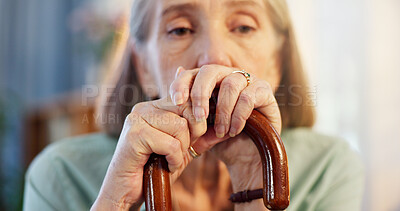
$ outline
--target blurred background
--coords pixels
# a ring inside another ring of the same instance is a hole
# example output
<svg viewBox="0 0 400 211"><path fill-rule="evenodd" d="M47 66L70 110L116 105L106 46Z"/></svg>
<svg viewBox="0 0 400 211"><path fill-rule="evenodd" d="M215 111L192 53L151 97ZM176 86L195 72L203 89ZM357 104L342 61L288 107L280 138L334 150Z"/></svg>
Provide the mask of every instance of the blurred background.
<svg viewBox="0 0 400 211"><path fill-rule="evenodd" d="M115 48L116 43L123 42L127 36L127 22L129 14L129 0L57 0L0 0L0 210L21 210L22 204L24 174L33 157L47 145L63 137L97 131L94 121L94 100L88 100L88 88L98 85L110 67L110 54L118 57L120 49ZM365 164L366 179L363 210L400 211L400 112L396 109L400 109L400 0L304 0L300 1L288 0L294 23L304 64L310 76L310 93L313 97L318 117L315 129L328 134L343 137L361 154Z"/></svg>

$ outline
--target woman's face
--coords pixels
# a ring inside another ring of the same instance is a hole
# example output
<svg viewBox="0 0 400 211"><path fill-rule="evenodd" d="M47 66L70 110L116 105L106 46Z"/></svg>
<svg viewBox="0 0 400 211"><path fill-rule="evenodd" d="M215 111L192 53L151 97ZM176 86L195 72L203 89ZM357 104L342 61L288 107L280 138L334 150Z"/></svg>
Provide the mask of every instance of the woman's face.
<svg viewBox="0 0 400 211"><path fill-rule="evenodd" d="M207 64L216 64L243 69L258 78L268 81L275 89L280 83L280 60L278 53L284 38L276 34L267 12L266 6L263 0L155 0L150 2L154 5L149 36L142 47L136 49L136 54L140 59L138 70L144 90L150 95L158 94L161 98L167 96L169 84L174 80L176 69L181 66L187 69L195 69Z"/></svg>

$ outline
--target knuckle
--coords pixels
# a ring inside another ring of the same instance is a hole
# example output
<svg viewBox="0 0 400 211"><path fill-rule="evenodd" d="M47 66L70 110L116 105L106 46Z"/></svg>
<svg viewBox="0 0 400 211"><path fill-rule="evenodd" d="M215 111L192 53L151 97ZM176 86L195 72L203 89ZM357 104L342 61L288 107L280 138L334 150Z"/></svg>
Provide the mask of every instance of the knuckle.
<svg viewBox="0 0 400 211"><path fill-rule="evenodd" d="M208 64L209 65L204 65L200 68L200 72L203 72L210 71L211 68L212 70L212 65Z"/></svg>
<svg viewBox="0 0 400 211"><path fill-rule="evenodd" d="M239 98L239 102L240 101L246 105L251 106L251 107L254 106L254 100L253 95L247 92L242 92Z"/></svg>
<svg viewBox="0 0 400 211"><path fill-rule="evenodd" d="M220 106L217 109L217 113L216 111L218 118L225 118L225 119L229 117L229 115L231 112L228 107L229 106L222 106L224 105Z"/></svg>
<svg viewBox="0 0 400 211"><path fill-rule="evenodd" d="M186 71L182 71L179 73L174 81L179 81L187 77L192 74L190 70L184 70Z"/></svg>
<svg viewBox="0 0 400 211"><path fill-rule="evenodd" d="M172 140L168 141L168 146L171 151L171 152L175 152L180 151L180 149L181 145L179 141L175 139L170 139Z"/></svg>
<svg viewBox="0 0 400 211"><path fill-rule="evenodd" d="M179 76L177 77L179 78L183 78L190 77L194 76L192 75L198 71L194 70L187 70L182 72L181 72Z"/></svg>
<svg viewBox="0 0 400 211"><path fill-rule="evenodd" d="M131 125L129 126L133 125L139 121L137 120L141 117L140 116L137 112L133 112L129 113L125 119L124 125Z"/></svg>
<svg viewBox="0 0 400 211"><path fill-rule="evenodd" d="M137 146L138 144L144 146L149 146L149 140L142 138L144 137L146 133L146 129L143 127L132 127L126 132L124 140L126 141L133 147L131 148L136 148L133 146Z"/></svg>
<svg viewBox="0 0 400 211"><path fill-rule="evenodd" d="M178 113L181 114L185 114L185 112L190 111L190 108L189 103L185 103L185 104L178 106Z"/></svg>
<svg viewBox="0 0 400 211"><path fill-rule="evenodd" d="M220 124L227 124L229 123L230 115L229 116L227 111L223 112L219 111L221 112L218 112L216 116L216 120L215 123ZM226 110L226 108L223 109Z"/></svg>
<svg viewBox="0 0 400 211"><path fill-rule="evenodd" d="M132 108L131 112L139 112L141 111L148 106L148 103L144 102L139 102L141 103L136 103Z"/></svg>
<svg viewBox="0 0 400 211"><path fill-rule="evenodd" d="M187 131L188 129L188 122L187 120L183 118L179 118L178 120L177 118L176 125L175 123L177 131Z"/></svg>
<svg viewBox="0 0 400 211"><path fill-rule="evenodd" d="M209 98L205 95L201 93L201 89L199 90L200 92L198 93L197 91L193 90L190 95L193 102L194 101L207 101L208 99Z"/></svg>
<svg viewBox="0 0 400 211"><path fill-rule="evenodd" d="M238 114L234 114L232 117L232 124L239 123L247 120L245 118L243 115Z"/></svg>
<svg viewBox="0 0 400 211"><path fill-rule="evenodd" d="M264 92L272 92L272 89L273 91L271 84L269 82L262 80L258 80L256 84L260 84L258 85L258 89L262 88L261 89L266 91Z"/></svg>
<svg viewBox="0 0 400 211"><path fill-rule="evenodd" d="M222 89L226 89L226 91L228 91L232 93L236 93L239 92L239 87L237 81L235 81L232 77L228 77L226 78L222 81L221 86Z"/></svg>

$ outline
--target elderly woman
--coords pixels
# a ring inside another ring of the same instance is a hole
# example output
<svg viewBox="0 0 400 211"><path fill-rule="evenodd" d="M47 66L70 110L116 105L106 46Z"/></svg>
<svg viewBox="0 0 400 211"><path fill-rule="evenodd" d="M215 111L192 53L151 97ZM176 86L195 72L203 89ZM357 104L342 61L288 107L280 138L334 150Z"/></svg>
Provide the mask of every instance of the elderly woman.
<svg viewBox="0 0 400 211"><path fill-rule="evenodd" d="M111 78L117 78L113 91L102 103L100 113L109 119L104 124L104 132L59 142L46 149L32 164L27 176L24 206L25 210L136 210L143 209L143 168L152 153L165 155L171 175L173 202L174 210L266 210L261 198L250 202L233 204L228 199L230 193L245 190L254 190L262 187L262 171L260 158L256 148L242 130L253 109L257 110L267 117L281 135L286 148L289 162L291 203L287 210L360 210L362 195L363 177L362 166L357 156L344 141L316 133L310 129L314 121L314 116L307 90L307 84L301 65L287 6L284 0L135 0L132 10L130 64L122 73L117 71ZM209 99L215 87L219 89L214 126L207 126L206 119L209 113ZM244 70L252 76L242 74L239 70Z"/></svg>

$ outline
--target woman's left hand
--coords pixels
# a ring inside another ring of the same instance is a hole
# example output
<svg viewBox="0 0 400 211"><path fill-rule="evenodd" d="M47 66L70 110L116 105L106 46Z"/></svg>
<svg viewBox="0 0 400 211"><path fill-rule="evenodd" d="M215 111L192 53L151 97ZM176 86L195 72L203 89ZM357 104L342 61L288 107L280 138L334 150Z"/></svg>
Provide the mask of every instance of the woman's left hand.
<svg viewBox="0 0 400 211"><path fill-rule="evenodd" d="M262 185L261 174L261 161L256 147L247 135L240 134L253 109L256 109L267 117L278 132L281 133L281 121L280 112L274 94L273 90L268 82L257 78L251 74L249 85L243 73L231 73L238 69L217 65L205 65L198 69L186 70L179 67L175 79L171 85L170 90L171 98L177 106L190 100L192 103L193 113L197 121L205 121L209 113L209 100L215 87L219 87L214 128L210 129L193 144L194 150L202 152L208 150L217 143L219 143L212 150L227 166L231 176L234 192L236 188L262 188L256 186ZM248 177L249 182L255 179L248 176L254 173L259 178L257 184L248 184L243 179ZM240 184L235 187L235 181ZM224 141L230 138L232 138L228 141Z"/></svg>

